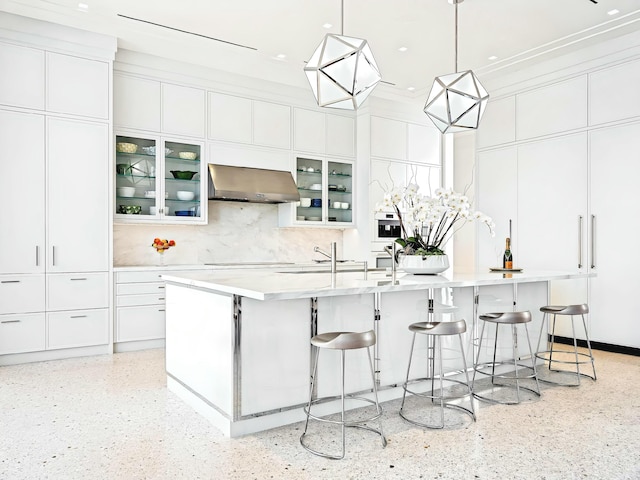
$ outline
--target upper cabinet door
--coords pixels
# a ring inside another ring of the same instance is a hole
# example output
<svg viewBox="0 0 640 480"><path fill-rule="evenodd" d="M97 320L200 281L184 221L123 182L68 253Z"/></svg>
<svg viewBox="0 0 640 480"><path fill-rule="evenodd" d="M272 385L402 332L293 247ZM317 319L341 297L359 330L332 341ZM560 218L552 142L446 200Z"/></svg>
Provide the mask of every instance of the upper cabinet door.
<svg viewBox="0 0 640 480"><path fill-rule="evenodd" d="M288 106L259 101L253 101L253 144L287 149L291 149L291 108Z"/></svg>
<svg viewBox="0 0 640 480"><path fill-rule="evenodd" d="M50 117L47 122L48 174L48 253L47 257L48 271L64 272L105 271L109 268L110 237L109 232L109 203L108 181L110 174L109 169L109 129L106 124L85 122Z"/></svg>
<svg viewBox="0 0 640 480"><path fill-rule="evenodd" d="M161 91L162 95L162 132L166 133L204 138L205 136L206 99L204 90L195 88L163 83Z"/></svg>
<svg viewBox="0 0 640 480"><path fill-rule="evenodd" d="M550 85L517 95L516 104L516 125L517 139L521 140L551 134L563 132L587 126L587 75Z"/></svg>
<svg viewBox="0 0 640 480"><path fill-rule="evenodd" d="M218 140L250 144L252 141L252 103L250 99L234 96L210 92L208 101L209 103L209 138L213 140Z"/></svg>
<svg viewBox="0 0 640 480"><path fill-rule="evenodd" d="M0 273L31 273L44 272L45 260L45 166L44 162L45 154L44 140L45 136L45 128L44 117L40 115L4 111L0 110L0 163L2 170L0 177L0 225L3 232L0 253Z"/></svg>
<svg viewBox="0 0 640 480"><path fill-rule="evenodd" d="M441 132L434 127L414 124L407 124L407 133L408 143L407 148L408 160L415 163L422 163L440 165L441 163L440 147L441 143Z"/></svg>
<svg viewBox="0 0 640 480"><path fill-rule="evenodd" d="M371 156L402 160L407 160L407 124L403 122L379 117L371 116Z"/></svg>
<svg viewBox="0 0 640 480"><path fill-rule="evenodd" d="M117 126L159 132L160 128L161 109L160 94L160 82L152 80L118 74L114 74L114 125Z"/></svg>
<svg viewBox="0 0 640 480"><path fill-rule="evenodd" d="M477 131L477 140L478 148L481 148L513 142L516 140L515 123L515 96L511 96L502 99L494 100L490 98L487 108Z"/></svg>
<svg viewBox="0 0 640 480"><path fill-rule="evenodd" d="M25 47L0 43L0 88L0 104L29 108L40 109L45 109L45 55L43 51Z"/></svg>
<svg viewBox="0 0 640 480"><path fill-rule="evenodd" d="M350 157L355 157L355 122L354 118L350 117L332 114L326 114L326 129L327 133L326 144L326 154Z"/></svg>
<svg viewBox="0 0 640 480"><path fill-rule="evenodd" d="M301 151L319 153L324 153L326 138L325 114L320 112L296 108L294 111L294 150Z"/></svg>
<svg viewBox="0 0 640 480"><path fill-rule="evenodd" d="M595 125L611 121L620 120L640 115L640 90L638 86L640 82L640 60L628 63L589 74L589 92L590 124Z"/></svg>
<svg viewBox="0 0 640 480"><path fill-rule="evenodd" d="M105 62L85 59L77 57L48 52L46 56L47 60L47 109L51 111L103 119L109 119L110 103L109 89L110 81L109 63Z"/></svg>

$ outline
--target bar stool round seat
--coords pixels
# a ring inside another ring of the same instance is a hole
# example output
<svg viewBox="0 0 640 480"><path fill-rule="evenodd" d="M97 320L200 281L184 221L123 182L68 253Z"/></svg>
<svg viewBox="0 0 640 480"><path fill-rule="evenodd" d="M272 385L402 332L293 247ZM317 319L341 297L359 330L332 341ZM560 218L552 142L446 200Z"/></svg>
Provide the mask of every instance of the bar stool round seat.
<svg viewBox="0 0 640 480"><path fill-rule="evenodd" d="M304 431L300 437L300 443L308 451L319 456L331 459L344 459L346 447L346 427L353 427L368 430L377 434L381 437L383 449L388 444L384 435L380 418L383 412L378 400L377 389L370 349L376 342L376 336L374 330L364 332L331 332L315 335L311 340L311 344L316 349L312 370L308 403L303 409L306 415L306 419ZM345 351L362 349L367 348L368 360L371 375L373 399L368 398L354 394L345 394ZM314 389L318 368L319 353L321 349L339 350L341 354L341 396L323 397L313 399ZM308 444L307 433L310 419L330 424L339 425L341 429L341 453L335 454L313 448ZM336 399L341 399L340 420L334 420L310 413L313 406ZM365 406L375 406L375 413L363 418L347 420L345 409L345 400L354 400L361 403ZM379 420L377 429L364 424Z"/></svg>
<svg viewBox="0 0 640 480"><path fill-rule="evenodd" d="M472 387L474 397L486 402L505 404L516 404L521 403L521 389L530 392L538 397L541 395L535 362L535 357L531 345L527 324L531 322L532 317L530 311L489 313L478 316L483 321L474 368ZM508 360L497 360L498 335L500 326L510 326L512 339L511 345L513 357ZM488 362L480 363L480 358L485 328L488 323L495 324L495 334L492 359ZM480 389L476 387L476 374L488 376L491 381L490 389L494 390L515 391L515 398L511 397L500 398L499 394L491 395L479 393ZM520 325L525 331L531 364L529 365L523 363L519 352L517 330ZM520 384L524 380L533 380L532 388ZM513 370L505 371L509 366L513 366ZM499 373L495 372L498 367L502 371Z"/></svg>
<svg viewBox="0 0 640 480"><path fill-rule="evenodd" d="M597 379L595 367L595 363L584 315L589 314L589 308L587 304L578 304L574 305L549 305L539 308L544 313L538 341L536 357L545 361L550 372L559 373L553 378L543 377L539 380L549 383L566 386L579 386L581 377L588 377L595 381ZM571 317L573 349L555 348L556 315ZM574 316L581 316L583 325L588 353L578 351L578 347L575 326ZM548 337L547 350L540 350L540 345L545 326ZM580 371L580 365L591 364L593 375ZM550 335L548 327L549 315L553 316L552 326ZM561 369L562 365L573 365L573 370ZM566 375L574 377L574 381L563 381ZM557 367L553 368L555 363Z"/></svg>
<svg viewBox="0 0 640 480"><path fill-rule="evenodd" d="M468 374L462 339L462 334L466 332L466 323L463 319L455 321L437 322L420 322L409 325L409 329L413 335L406 377L403 387L403 396L399 414L403 419L415 425L427 428L438 429L445 428L445 408L455 409L469 415L474 422L476 418L473 402L473 396ZM466 382L452 378L446 378L444 373L441 336L458 336L460 355L463 367L460 373L464 373ZM408 415L405 409L405 402L407 393L420 397L430 399L432 404L436 404L440 414L440 423L417 420L416 416L420 414L424 416L429 405L424 406L422 410ZM428 372L426 377L409 380L414 352L415 343L417 334L428 336L429 344L427 350L427 366ZM430 383L430 390L416 392L414 385L425 382ZM450 401L469 399L469 408ZM439 367L437 375L435 369L436 357L438 361ZM454 392L460 385L464 386L461 392Z"/></svg>

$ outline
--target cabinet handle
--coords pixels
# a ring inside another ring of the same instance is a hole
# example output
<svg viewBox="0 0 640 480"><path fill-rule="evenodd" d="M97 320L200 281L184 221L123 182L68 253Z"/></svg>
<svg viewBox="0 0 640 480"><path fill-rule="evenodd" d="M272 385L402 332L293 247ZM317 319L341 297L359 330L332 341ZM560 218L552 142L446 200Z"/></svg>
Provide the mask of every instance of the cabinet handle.
<svg viewBox="0 0 640 480"><path fill-rule="evenodd" d="M39 247L37 244L35 247L35 265L38 266L39 266Z"/></svg>
<svg viewBox="0 0 640 480"><path fill-rule="evenodd" d="M18 280L3 280L5 281L0 281L0 283L4 284L13 283L20 283L20 281Z"/></svg>
<svg viewBox="0 0 640 480"><path fill-rule="evenodd" d="M55 246L52 246L52 266L55 266Z"/></svg>
<svg viewBox="0 0 640 480"><path fill-rule="evenodd" d="M72 278L69 280L74 281L85 281L88 279L86 278Z"/></svg>
<svg viewBox="0 0 640 480"><path fill-rule="evenodd" d="M165 298L163 297L159 297L158 300L163 300L164 302Z"/></svg>
<svg viewBox="0 0 640 480"><path fill-rule="evenodd" d="M579 215L578 218L578 268L581 269L582 267L582 259L583 239L582 229L583 225L583 216Z"/></svg>
<svg viewBox="0 0 640 480"><path fill-rule="evenodd" d="M591 269L596 268L595 259L595 244L596 224L596 217L595 215L591 215Z"/></svg>
<svg viewBox="0 0 640 480"><path fill-rule="evenodd" d="M70 316L70 318L85 318L88 316L86 315L76 315L74 316Z"/></svg>
<svg viewBox="0 0 640 480"><path fill-rule="evenodd" d="M165 309L158 309L159 312L165 312Z"/></svg>
<svg viewBox="0 0 640 480"><path fill-rule="evenodd" d="M0 323L4 324L13 323L19 323L22 321L20 320L3 320L5 321L0 321Z"/></svg>
<svg viewBox="0 0 640 480"><path fill-rule="evenodd" d="M157 288L161 289L165 289L165 286L160 286Z"/></svg>

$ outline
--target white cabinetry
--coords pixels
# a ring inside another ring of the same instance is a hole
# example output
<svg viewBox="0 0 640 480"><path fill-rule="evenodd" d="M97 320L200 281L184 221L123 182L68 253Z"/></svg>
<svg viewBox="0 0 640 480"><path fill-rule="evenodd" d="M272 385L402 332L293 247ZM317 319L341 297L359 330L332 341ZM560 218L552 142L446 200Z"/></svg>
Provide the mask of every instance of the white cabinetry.
<svg viewBox="0 0 640 480"><path fill-rule="evenodd" d="M640 91L637 87L640 83L640 60L635 60L621 65L594 72L589 75L589 114L590 124L593 125L640 116Z"/></svg>
<svg viewBox="0 0 640 480"><path fill-rule="evenodd" d="M351 117L325 113L306 109L296 108L294 112L294 147L295 151L351 157L355 156L355 120Z"/></svg>
<svg viewBox="0 0 640 480"><path fill-rule="evenodd" d="M45 106L45 52L41 50L12 44L0 43L0 81L0 104L43 110Z"/></svg>
<svg viewBox="0 0 640 480"><path fill-rule="evenodd" d="M108 197L109 155L109 130L106 124L84 122L50 117L47 123L47 141L48 159L47 176L48 200L47 204L48 234L47 269L51 272L107 271L109 267L109 222L104 220L109 218ZM82 228L78 228L79 218L82 222Z"/></svg>
<svg viewBox="0 0 640 480"><path fill-rule="evenodd" d="M578 77L542 87L517 95L516 123L517 139L522 140L549 134L558 133L587 126L587 75Z"/></svg>
<svg viewBox="0 0 640 480"><path fill-rule="evenodd" d="M477 142L478 148L483 148L495 145L505 144L516 140L516 132L515 111L516 105L515 94L508 97L494 100L490 97L488 105L477 132Z"/></svg>
<svg viewBox="0 0 640 480"><path fill-rule="evenodd" d="M84 116L107 120L110 112L110 68L107 62L47 52L47 79L46 83L47 99L47 111Z"/></svg>
<svg viewBox="0 0 640 480"><path fill-rule="evenodd" d="M300 204L280 204L280 226L298 225L311 226L318 226L329 225L334 227L341 226L354 226L354 200L356 196L354 190L356 183L354 177L354 167L352 162L342 160L322 158L309 158L297 157L296 162L296 181L300 197Z"/></svg>
<svg viewBox="0 0 640 480"><path fill-rule="evenodd" d="M201 138L205 138L206 108L206 95L203 89L161 82L151 78L138 77L120 73L114 73L114 125L119 127L136 129L167 134Z"/></svg>
<svg viewBox="0 0 640 480"><path fill-rule="evenodd" d="M165 343L165 283L161 278L161 274L186 275L198 270L181 271L143 268L116 272L115 278L116 306L116 316L114 328L114 348L116 352L137 350L141 349L163 347Z"/></svg>
<svg viewBox="0 0 640 480"><path fill-rule="evenodd" d="M108 170L109 134L108 124L58 118L36 114L0 111L0 138L10 147L3 150L0 159L7 172L15 171L14 182L3 185L0 196L5 206L2 221L16 233L8 238L7 252L14 255L0 262L0 321L11 347L1 349L6 355L76 347L105 346L109 344L108 274L109 262ZM16 357L9 359L2 357L0 364L21 361ZM16 185L15 180L26 176L30 180ZM21 147L21 153L12 148L13 143ZM13 209L22 213L21 217L12 214Z"/></svg>
<svg viewBox="0 0 640 480"><path fill-rule="evenodd" d="M15 273L33 273L44 272L45 224L45 121L44 115L22 113L0 110L0 135L2 175L0 175L0 224L6 232L3 236L3 246L0 250L0 274Z"/></svg>
<svg viewBox="0 0 640 480"><path fill-rule="evenodd" d="M403 122L375 116L371 116L371 156L400 160L407 160L407 124Z"/></svg>
<svg viewBox="0 0 640 480"><path fill-rule="evenodd" d="M114 124L121 127L160 132L161 110L160 94L161 86L159 81L114 73L114 85L113 89L114 103Z"/></svg>
<svg viewBox="0 0 640 480"><path fill-rule="evenodd" d="M590 279L589 301L592 321L591 336L594 340L612 344L640 348L640 329L638 329L637 314L640 308L638 293L637 268L640 264L640 250L633 245L640 231L640 222L632 193L636 191L640 170L637 154L640 149L640 123L592 131L590 135L591 175L590 182L591 216L585 225L593 242L591 250L585 260L589 269L597 273L597 277Z"/></svg>
<svg viewBox="0 0 640 480"><path fill-rule="evenodd" d="M291 108L288 106L219 93L209 92L209 139L287 149L291 148Z"/></svg>
<svg viewBox="0 0 640 480"><path fill-rule="evenodd" d="M140 223L144 222L201 224L206 223L207 216L206 189L206 163L202 161L203 143L190 140L132 134L122 132L116 136L115 195L115 218L122 223Z"/></svg>
<svg viewBox="0 0 640 480"><path fill-rule="evenodd" d="M205 90L185 86L163 83L161 90L162 95L161 99L162 109L162 132L167 134L178 135L184 135L202 138L205 136L205 120L206 116L205 111Z"/></svg>

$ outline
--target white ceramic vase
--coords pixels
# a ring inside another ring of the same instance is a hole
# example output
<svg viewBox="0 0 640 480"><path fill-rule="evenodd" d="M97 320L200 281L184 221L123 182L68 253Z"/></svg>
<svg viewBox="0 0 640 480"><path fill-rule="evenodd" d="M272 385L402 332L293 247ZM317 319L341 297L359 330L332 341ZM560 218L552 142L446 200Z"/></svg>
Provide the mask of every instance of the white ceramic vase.
<svg viewBox="0 0 640 480"><path fill-rule="evenodd" d="M442 273L450 267L447 255L430 255L426 256L416 255L401 255L399 259L400 261L399 265L401 269L407 273L416 274L435 274Z"/></svg>

